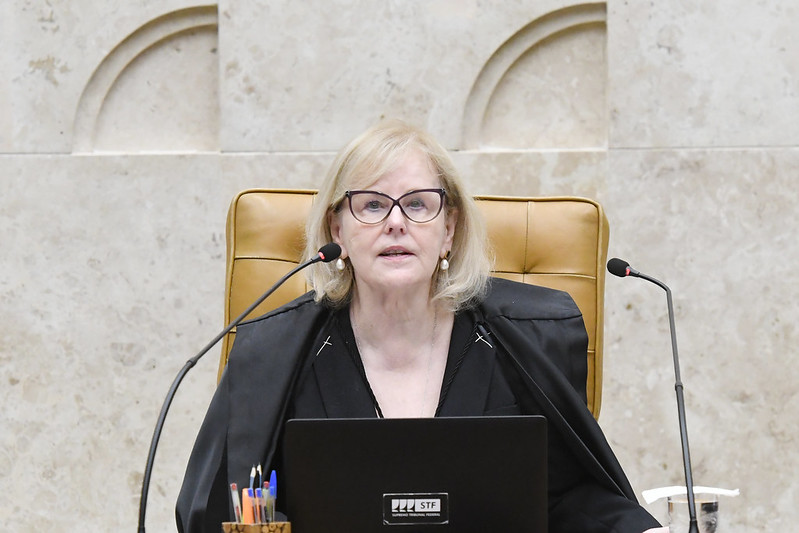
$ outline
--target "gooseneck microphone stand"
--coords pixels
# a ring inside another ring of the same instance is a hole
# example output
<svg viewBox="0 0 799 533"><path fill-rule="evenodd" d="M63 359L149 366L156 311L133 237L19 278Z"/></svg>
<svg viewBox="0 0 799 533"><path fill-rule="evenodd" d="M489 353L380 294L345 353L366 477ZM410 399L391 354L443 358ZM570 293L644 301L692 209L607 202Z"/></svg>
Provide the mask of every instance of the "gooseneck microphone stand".
<svg viewBox="0 0 799 533"><path fill-rule="evenodd" d="M181 382L190 369L220 340L227 334L288 279L301 270L313 264L321 261L326 262L332 261L339 257L341 250L340 246L334 243L328 243L320 249L317 256L299 265L286 274L227 326L198 353L187 361L174 380L168 392L162 407L153 435L144 474L141 493L139 514L138 533L145 533L145 525L146 507L150 481L157 446L167 413L176 392Z"/></svg>
<svg viewBox="0 0 799 533"><path fill-rule="evenodd" d="M690 455L687 431L683 385L681 380L676 337L674 315L671 291L667 285L656 279L631 268L627 262L617 258L612 258L607 265L608 271L617 276L624 277L631 276L644 279L660 287L666 292L670 329L675 379L675 387L684 467L689 515L689 533L698 533L698 526L697 522Z"/></svg>

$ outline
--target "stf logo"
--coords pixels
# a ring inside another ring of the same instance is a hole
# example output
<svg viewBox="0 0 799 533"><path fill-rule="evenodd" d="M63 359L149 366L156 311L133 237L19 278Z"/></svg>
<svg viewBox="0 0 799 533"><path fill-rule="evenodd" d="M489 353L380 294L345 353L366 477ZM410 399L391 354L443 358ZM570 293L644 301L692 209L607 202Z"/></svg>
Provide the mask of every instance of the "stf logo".
<svg viewBox="0 0 799 533"><path fill-rule="evenodd" d="M437 498L433 499L429 498L415 498L411 499L395 498L392 501L391 508L393 513L437 512L441 512L441 499Z"/></svg>
<svg viewBox="0 0 799 533"><path fill-rule="evenodd" d="M449 523L448 493L383 493L383 525L434 524L445 524Z"/></svg>

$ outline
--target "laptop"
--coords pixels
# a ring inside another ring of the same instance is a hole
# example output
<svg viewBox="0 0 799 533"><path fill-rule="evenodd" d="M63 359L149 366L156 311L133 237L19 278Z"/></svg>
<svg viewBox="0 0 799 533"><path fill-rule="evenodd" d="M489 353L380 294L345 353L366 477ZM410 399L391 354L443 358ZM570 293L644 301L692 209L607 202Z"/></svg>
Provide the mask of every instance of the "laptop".
<svg viewBox="0 0 799 533"><path fill-rule="evenodd" d="M285 428L284 445L284 471L281 476L286 493L285 507L294 533L464 533L468 532L547 533L547 425L543 416L512 416L406 419L305 419L288 421Z"/></svg>

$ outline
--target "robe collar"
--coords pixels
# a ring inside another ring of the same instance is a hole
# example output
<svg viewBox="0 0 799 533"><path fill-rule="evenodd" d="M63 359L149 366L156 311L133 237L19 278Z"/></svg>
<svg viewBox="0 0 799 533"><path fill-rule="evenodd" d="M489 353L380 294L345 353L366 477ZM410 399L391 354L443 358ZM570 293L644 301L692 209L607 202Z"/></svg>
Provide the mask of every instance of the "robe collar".
<svg viewBox="0 0 799 533"><path fill-rule="evenodd" d="M312 372L318 386L328 418L372 418L377 416L365 377L362 372L362 365L350 324L348 310L338 311L327 332L330 344L317 354L313 355ZM458 313L454 322L444 377L439 393L439 403L436 416L471 416L484 411L496 362L494 347L478 338L474 321L469 313Z"/></svg>

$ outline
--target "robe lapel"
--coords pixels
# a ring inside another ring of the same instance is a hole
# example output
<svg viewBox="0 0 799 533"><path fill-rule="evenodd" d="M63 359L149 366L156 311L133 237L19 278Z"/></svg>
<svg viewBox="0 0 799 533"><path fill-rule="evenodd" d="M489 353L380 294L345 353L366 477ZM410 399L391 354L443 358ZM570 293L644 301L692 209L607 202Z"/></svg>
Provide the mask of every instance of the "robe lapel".
<svg viewBox="0 0 799 533"><path fill-rule="evenodd" d="M330 345L325 347L315 358L313 365L313 371L326 413L329 418L374 418L376 415L370 394L350 353L350 344L353 340L347 341L341 331L341 327L336 322L330 330Z"/></svg>
<svg viewBox="0 0 799 533"><path fill-rule="evenodd" d="M324 329L324 322L328 316L323 307L314 305L307 297L298 301L297 307L286 307L272 314L267 327L257 327L259 320L240 325L226 371L229 389L230 408L227 436L227 454L228 480L246 486L251 465L263 460L267 466L272 464L279 434L293 389L296 376L305 356L316 343L315 339L319 331Z"/></svg>
<svg viewBox="0 0 799 533"><path fill-rule="evenodd" d="M496 358L494 350L480 340L473 332L473 327L471 323L464 315L460 315L461 320L456 320L453 331L449 358L444 383L446 384L452 372L456 372L439 412L438 416L474 416L484 412L495 367ZM455 369L463 353L464 355L460 367Z"/></svg>

